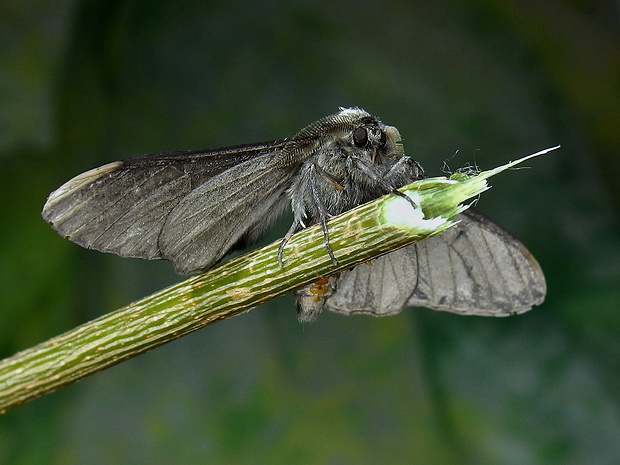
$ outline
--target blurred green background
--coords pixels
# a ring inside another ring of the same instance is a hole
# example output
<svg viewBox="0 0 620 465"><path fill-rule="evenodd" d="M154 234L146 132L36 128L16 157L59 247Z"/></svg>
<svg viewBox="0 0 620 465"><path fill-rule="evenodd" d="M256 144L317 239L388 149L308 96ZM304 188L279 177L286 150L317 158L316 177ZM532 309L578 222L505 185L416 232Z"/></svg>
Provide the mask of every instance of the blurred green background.
<svg viewBox="0 0 620 465"><path fill-rule="evenodd" d="M39 216L47 194L75 174L104 163L149 152L224 146L284 137L342 106L360 106L400 129L408 153L436 176L447 158L452 169L475 161L483 170L549 146L562 143L561 150L530 162L531 169L509 172L492 179L493 189L482 196L477 208L520 238L540 261L548 280L548 299L526 315L504 319L465 317L413 308L386 319L324 313L314 325L298 325L291 296L280 298L237 318L218 323L0 416L0 464L200 463L271 464L616 464L620 458L620 219L620 35L618 2L607 0L474 0L243 2L112 0L1 0L0 15L0 357L8 356L179 280L169 264L119 258L81 249L58 236ZM291 218L283 218L268 240L284 234Z"/></svg>

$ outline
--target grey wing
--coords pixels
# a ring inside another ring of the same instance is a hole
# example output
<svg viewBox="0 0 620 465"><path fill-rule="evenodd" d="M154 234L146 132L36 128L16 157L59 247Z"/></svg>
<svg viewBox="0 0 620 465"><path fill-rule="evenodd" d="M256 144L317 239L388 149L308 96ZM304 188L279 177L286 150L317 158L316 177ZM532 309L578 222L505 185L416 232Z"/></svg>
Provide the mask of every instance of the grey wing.
<svg viewBox="0 0 620 465"><path fill-rule="evenodd" d="M282 202L283 184L290 181L293 172L290 167L276 169L269 163L284 146L287 141L276 141L252 146L236 147L207 152L180 152L147 156L109 164L89 171L74 178L50 194L42 213L44 219L50 222L56 231L81 246L126 257L171 260L179 272L188 273L210 266L228 251L219 249L209 243L196 243L194 248L205 247L204 251L191 259L191 265L183 262L187 248L175 247L175 241L185 242L206 239L196 228L197 216L191 221L184 221L179 215L193 213L192 204L199 211L205 211L204 203L210 202L214 208L228 213L228 217L243 210L242 205L245 201L247 210L254 208L253 203L269 202L256 208L261 211L274 210L278 201ZM219 236L254 239L261 230L260 226L247 222L242 224L232 221L218 225ZM264 183L272 182L272 189L268 192L248 190L248 174ZM219 196L203 199L199 196L213 193ZM230 193L234 193L233 206L228 206ZM212 222L221 216L213 215ZM179 225L188 226L184 231Z"/></svg>
<svg viewBox="0 0 620 465"><path fill-rule="evenodd" d="M350 270L341 272L337 279L334 293L326 302L326 307L330 310L340 313L349 314L370 314L376 316L387 316L400 313L417 286L419 269L417 261L416 243L380 257L370 262L361 264Z"/></svg>
<svg viewBox="0 0 620 465"><path fill-rule="evenodd" d="M250 243L261 237L272 221L287 204L286 190L294 171L275 169L271 159L263 157L256 160L236 166L205 182L182 199L169 214L163 226L159 241L162 257L172 262L179 273L190 274L210 266L238 244Z"/></svg>
<svg viewBox="0 0 620 465"><path fill-rule="evenodd" d="M460 223L441 234L383 256L368 265L362 264L352 270L342 273L337 284L337 291L326 303L328 309L343 313L366 313L381 316L397 313L405 306L415 306L462 314L493 316L505 316L527 311L544 300L546 289L544 276L537 262L522 244L496 225L475 212L467 211L459 216Z"/></svg>

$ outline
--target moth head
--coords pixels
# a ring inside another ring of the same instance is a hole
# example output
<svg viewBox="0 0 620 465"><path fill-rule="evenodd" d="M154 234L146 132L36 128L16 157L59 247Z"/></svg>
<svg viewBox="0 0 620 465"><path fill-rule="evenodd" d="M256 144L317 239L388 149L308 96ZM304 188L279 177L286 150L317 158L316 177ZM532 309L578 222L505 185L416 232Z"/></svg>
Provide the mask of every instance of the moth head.
<svg viewBox="0 0 620 465"><path fill-rule="evenodd" d="M379 119L363 110L356 108L351 109L343 109L335 116L342 121L341 142L341 147L350 154L369 158L373 162L388 157L396 157L400 158L403 154L402 144L400 144L401 137L398 131L395 127L383 124Z"/></svg>

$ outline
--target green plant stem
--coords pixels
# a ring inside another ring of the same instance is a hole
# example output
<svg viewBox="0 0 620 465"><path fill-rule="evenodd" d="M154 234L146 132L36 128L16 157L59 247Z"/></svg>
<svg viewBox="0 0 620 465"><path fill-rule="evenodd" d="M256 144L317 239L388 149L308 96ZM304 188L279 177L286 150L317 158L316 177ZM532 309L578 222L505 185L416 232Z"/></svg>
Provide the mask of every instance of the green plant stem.
<svg viewBox="0 0 620 465"><path fill-rule="evenodd" d="M317 226L310 227L293 236L284 249L284 265L279 267L277 256L279 241L226 262L221 265L71 330L0 362L0 413L13 408L117 363L145 352L221 319L237 315L300 286L443 231L452 225L452 221L463 208L461 203L488 189L485 179L529 157L474 176L459 175L458 179L432 178L416 182L400 190L414 199L416 208L404 199L394 195L386 196L347 212L329 221L330 244L339 264L333 264L326 251L321 229Z"/></svg>

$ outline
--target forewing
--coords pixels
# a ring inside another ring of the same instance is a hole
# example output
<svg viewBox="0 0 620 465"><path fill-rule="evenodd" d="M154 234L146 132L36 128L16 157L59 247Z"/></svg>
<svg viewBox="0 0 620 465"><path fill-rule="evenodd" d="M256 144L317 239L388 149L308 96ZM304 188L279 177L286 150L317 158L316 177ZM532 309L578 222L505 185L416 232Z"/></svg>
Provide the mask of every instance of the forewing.
<svg viewBox="0 0 620 465"><path fill-rule="evenodd" d="M260 236L287 203L286 191L295 172L291 167L285 168L274 166L273 158L264 156L231 168L205 182L182 199L169 214L163 226L159 240L159 246L163 258L171 261L179 273L189 274L210 266L240 242L252 242Z"/></svg>
<svg viewBox="0 0 620 465"><path fill-rule="evenodd" d="M167 258L162 252L159 242L160 235L169 215L181 201L200 186L235 166L246 165L255 159L266 158L283 150L287 141L278 141L206 151L175 152L149 155L112 163L89 171L74 178L50 194L42 213L43 218L50 222L56 231L81 246L126 257L152 259ZM219 199L212 199L216 204Z"/></svg>
<svg viewBox="0 0 620 465"><path fill-rule="evenodd" d="M403 306L415 306L456 313L489 316L503 316L525 312L544 300L546 289L545 279L538 263L522 244L496 225L473 211L468 211L459 216L460 223L441 234L378 258L370 265L361 265L341 275L336 292L327 302L328 308L344 313L368 313L378 316L398 313ZM385 270L390 270L386 277Z"/></svg>

